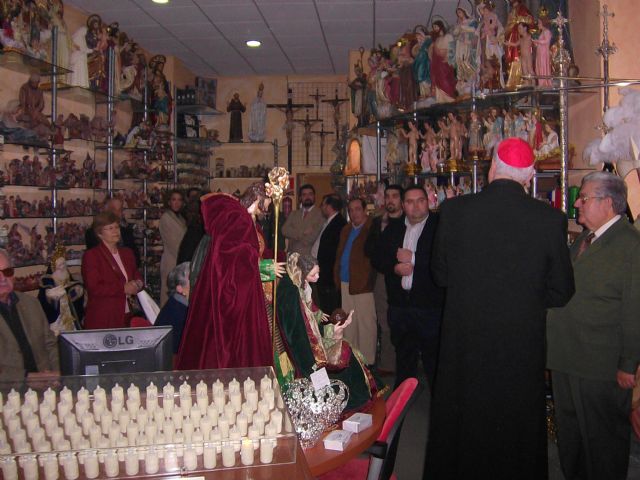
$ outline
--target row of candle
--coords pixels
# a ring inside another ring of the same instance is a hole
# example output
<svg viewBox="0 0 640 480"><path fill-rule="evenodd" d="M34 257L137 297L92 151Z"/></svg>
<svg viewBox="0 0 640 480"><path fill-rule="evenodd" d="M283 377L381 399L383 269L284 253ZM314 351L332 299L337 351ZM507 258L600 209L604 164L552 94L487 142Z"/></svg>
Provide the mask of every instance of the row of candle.
<svg viewBox="0 0 640 480"><path fill-rule="evenodd" d="M26 480L38 480L39 467L43 467L45 480L58 480L61 466L66 480L76 480L80 475L80 465L83 465L85 478L96 479L100 473L99 463L103 463L104 473L107 477L117 477L120 473L120 463L124 462L126 475L132 476L140 474L140 461L144 460L144 474L155 474L160 472L160 460L163 460L164 472L168 473L180 471L179 458L182 458L182 468L188 471L195 471L201 458L203 469L217 469L217 454L221 454L222 466L227 468L237 466L237 455L239 451L240 463L244 466L254 465L255 459L255 450L259 449L259 459L262 464L273 463L273 454L276 443L276 438L263 438L258 443L249 439L236 442L207 442L184 445L168 445L161 447L111 449L106 451L87 450L77 455L72 452L57 454L29 455L21 456L17 463L13 457L6 457L0 460L0 467L5 480L17 480L19 464Z"/></svg>

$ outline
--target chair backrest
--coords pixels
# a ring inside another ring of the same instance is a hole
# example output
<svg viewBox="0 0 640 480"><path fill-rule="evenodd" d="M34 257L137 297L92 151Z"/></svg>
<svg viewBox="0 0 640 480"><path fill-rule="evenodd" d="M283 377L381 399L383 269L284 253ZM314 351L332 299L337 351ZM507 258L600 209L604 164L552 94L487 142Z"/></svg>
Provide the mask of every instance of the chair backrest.
<svg viewBox="0 0 640 480"><path fill-rule="evenodd" d="M386 417L381 431L375 443L369 450L372 457L370 464L370 475L375 462L375 458L382 459L382 465L378 465L376 469L380 469L379 474L372 474L369 478L389 479L393 473L400 434L403 423L407 413L423 389L416 378L408 378L401 383L386 401Z"/></svg>

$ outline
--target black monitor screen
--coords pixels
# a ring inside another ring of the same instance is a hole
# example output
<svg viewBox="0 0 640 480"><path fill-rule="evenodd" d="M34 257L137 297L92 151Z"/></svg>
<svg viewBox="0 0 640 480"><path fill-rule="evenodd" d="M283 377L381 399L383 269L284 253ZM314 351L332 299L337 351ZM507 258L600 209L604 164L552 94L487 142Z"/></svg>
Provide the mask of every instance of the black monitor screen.
<svg viewBox="0 0 640 480"><path fill-rule="evenodd" d="M172 327L168 326L156 327L90 330L83 330L60 333L60 366L62 375L91 375L117 373L130 373L164 371L172 370Z"/></svg>

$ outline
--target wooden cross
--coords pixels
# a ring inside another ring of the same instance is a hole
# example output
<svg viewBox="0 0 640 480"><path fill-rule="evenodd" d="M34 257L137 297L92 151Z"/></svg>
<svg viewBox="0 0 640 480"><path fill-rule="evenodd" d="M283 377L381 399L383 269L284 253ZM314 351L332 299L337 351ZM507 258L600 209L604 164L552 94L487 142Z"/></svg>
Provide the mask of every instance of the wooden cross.
<svg viewBox="0 0 640 480"><path fill-rule="evenodd" d="M310 145L313 135L311 129L314 123L323 122L323 119L310 119L309 116L308 109L306 113L306 119L302 120L297 119L293 121L300 123L304 125L304 129L303 140L305 144L306 154L306 166L309 166L309 151Z"/></svg>
<svg viewBox="0 0 640 480"><path fill-rule="evenodd" d="M314 94L310 94L309 96L315 99L315 103L316 119L317 121L319 118L319 104L320 98L327 96L323 94L319 94L319 90L320 89L316 88L316 93Z"/></svg>
<svg viewBox="0 0 640 480"><path fill-rule="evenodd" d="M342 103L351 100L348 98L338 98L338 88L335 91L335 98L328 100L322 100L323 103L328 103L332 105L334 109L334 123L337 140L339 140L340 122L340 106Z"/></svg>
<svg viewBox="0 0 640 480"><path fill-rule="evenodd" d="M286 120L284 126L287 138L288 164L288 171L292 173L292 132L295 125L295 121L293 117L295 112L303 108L312 108L314 104L293 104L293 97L292 88L287 88L287 104L267 104L267 108L274 108L284 113L285 113Z"/></svg>
<svg viewBox="0 0 640 480"><path fill-rule="evenodd" d="M320 138L320 166L323 166L323 155L325 143L325 137L329 135L333 134L336 132L326 131L324 129L324 125L322 122L321 126L321 130L319 131L313 131L310 133L315 133L316 135L317 133Z"/></svg>

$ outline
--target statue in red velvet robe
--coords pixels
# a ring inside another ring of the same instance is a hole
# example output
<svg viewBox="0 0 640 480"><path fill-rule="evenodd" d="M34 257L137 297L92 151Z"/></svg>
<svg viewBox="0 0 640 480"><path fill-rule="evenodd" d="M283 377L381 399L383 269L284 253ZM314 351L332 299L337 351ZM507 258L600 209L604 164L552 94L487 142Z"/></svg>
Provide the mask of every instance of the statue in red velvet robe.
<svg viewBox="0 0 640 480"><path fill-rule="evenodd" d="M202 211L206 235L199 246L192 263L197 279L192 287L189 310L182 340L176 362L177 370L264 366L273 364L273 356L270 329L259 267L261 249L254 216L267 210L270 200L264 192L264 184L253 184L240 200L228 194L212 194L202 198Z"/></svg>
<svg viewBox="0 0 640 480"><path fill-rule="evenodd" d="M505 36L505 43L509 42L511 45L506 48L505 56L505 60L508 70L514 61L518 59L520 55L518 46L514 45L519 42L518 24L523 23L527 25L531 29L535 28L535 21L531 13L521 0L510 0L511 8L508 14L507 21L504 32Z"/></svg>

